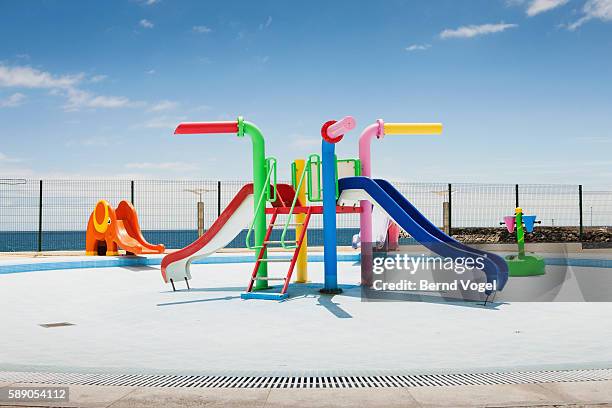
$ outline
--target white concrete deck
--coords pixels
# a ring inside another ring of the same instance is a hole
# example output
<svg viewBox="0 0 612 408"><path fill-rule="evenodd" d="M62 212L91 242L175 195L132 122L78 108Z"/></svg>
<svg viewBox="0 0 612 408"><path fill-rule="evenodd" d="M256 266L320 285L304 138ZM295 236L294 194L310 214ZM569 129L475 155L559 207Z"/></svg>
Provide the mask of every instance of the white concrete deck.
<svg viewBox="0 0 612 408"><path fill-rule="evenodd" d="M612 312L612 303L524 303L502 304L492 308L468 305L410 302L369 303L361 301L358 287L359 267L342 262L338 268L345 293L334 297L318 295L319 284L292 285L290 300L283 302L239 299L252 268L251 264L195 265L191 291L172 292L162 281L158 267L77 269L0 275L2 346L0 350L0 370L198 374L289 375L347 375L387 373L423 373L612 367L612 327L609 323ZM323 263L309 264L312 282L321 282ZM39 323L70 322L74 326L42 328ZM271 275L284 275L286 264L271 265ZM601 269L602 273L612 273L611 269Z"/></svg>

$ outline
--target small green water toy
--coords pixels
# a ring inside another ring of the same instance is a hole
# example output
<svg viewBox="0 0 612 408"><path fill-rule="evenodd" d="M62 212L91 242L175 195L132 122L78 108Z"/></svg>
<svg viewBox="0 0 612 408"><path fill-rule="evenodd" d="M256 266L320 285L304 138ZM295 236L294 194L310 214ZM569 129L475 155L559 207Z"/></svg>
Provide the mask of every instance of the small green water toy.
<svg viewBox="0 0 612 408"><path fill-rule="evenodd" d="M522 208L518 207L515 211L515 216L504 216L504 223L511 234L514 230L516 225L516 235L518 247L518 255L509 255L505 257L507 263L509 268L509 277L519 277L545 275L545 263L543 258L538 256L525 254L525 239L524 235L525 231L532 232L535 224L540 222L536 220L536 216L532 215L528 216L523 214Z"/></svg>

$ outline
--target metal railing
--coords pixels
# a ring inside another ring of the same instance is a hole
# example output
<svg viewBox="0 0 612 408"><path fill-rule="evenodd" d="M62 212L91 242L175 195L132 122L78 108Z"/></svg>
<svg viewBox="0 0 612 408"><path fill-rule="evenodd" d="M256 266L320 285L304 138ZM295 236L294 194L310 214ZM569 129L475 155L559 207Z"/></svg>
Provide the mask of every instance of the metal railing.
<svg viewBox="0 0 612 408"><path fill-rule="evenodd" d="M198 203L200 199L189 190L201 190L204 207L202 220L204 229L209 228L237 192L249 181L229 180L56 180L0 179L0 252L68 250L83 250L87 220L97 201L104 198L116 206L121 199L131 200L136 207L145 237L151 242L164 244L169 248L182 248L198 237ZM612 188L599 188L575 185L539 185L416 183L394 182L395 187L435 224L442 228L447 220L452 233L477 228L500 228L499 223L505 215L512 215L517 204L528 214L537 215L542 222L540 228L566 228L581 238L612 226ZM352 236L359 231L359 214L338 215L338 245L350 245ZM321 217L313 216L309 225L309 246L320 246L323 238ZM245 247L246 230L227 246L231 247ZM279 215L278 223L286 223L286 215ZM273 239L279 240L281 230L273 232ZM287 239L294 234L294 230L287 230Z"/></svg>

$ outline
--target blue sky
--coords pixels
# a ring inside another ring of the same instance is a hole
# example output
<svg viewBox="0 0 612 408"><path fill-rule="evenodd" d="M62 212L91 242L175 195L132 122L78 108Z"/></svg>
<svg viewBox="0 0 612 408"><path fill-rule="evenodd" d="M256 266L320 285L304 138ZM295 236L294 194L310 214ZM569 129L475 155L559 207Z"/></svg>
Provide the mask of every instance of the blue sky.
<svg viewBox="0 0 612 408"><path fill-rule="evenodd" d="M392 180L432 182L573 183L604 185L612 183L612 0L465 0L357 2L353 1L224 1L119 0L99 2L58 1L0 2L0 177L47 178L130 178L251 179L250 142L228 135L172 136L173 128L181 121L234 119L238 114L259 125L267 139L267 154L278 157L282 176L288 177L289 161L320 150L320 125L327 120L350 114L356 117L359 131L349 133L337 147L340 157L356 157L360 130L380 117L389 122L444 122L444 135L436 137L388 137L373 144L374 175Z"/></svg>

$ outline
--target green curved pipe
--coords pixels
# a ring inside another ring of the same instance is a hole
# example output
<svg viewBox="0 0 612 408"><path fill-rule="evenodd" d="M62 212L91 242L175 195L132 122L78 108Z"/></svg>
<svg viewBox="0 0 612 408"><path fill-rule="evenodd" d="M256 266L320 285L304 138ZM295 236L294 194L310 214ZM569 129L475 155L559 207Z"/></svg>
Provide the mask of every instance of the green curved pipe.
<svg viewBox="0 0 612 408"><path fill-rule="evenodd" d="M260 197L264 191L266 178L265 161L265 141L261 132L257 126L240 118L238 120L238 136L242 138L245 134L250 137L252 144L253 172L253 177L254 197ZM259 205L265 207L260 209L258 207L257 198L254 201L254 212L255 216L253 224L255 238L255 259L257 257L259 250L263 244L266 231L266 213L265 215L266 200L263 200ZM268 273L267 263L263 261L259 267L257 277L267 277ZM268 288L268 280L257 280L254 289L259 290ZM267 258L267 249L263 255L263 259Z"/></svg>

